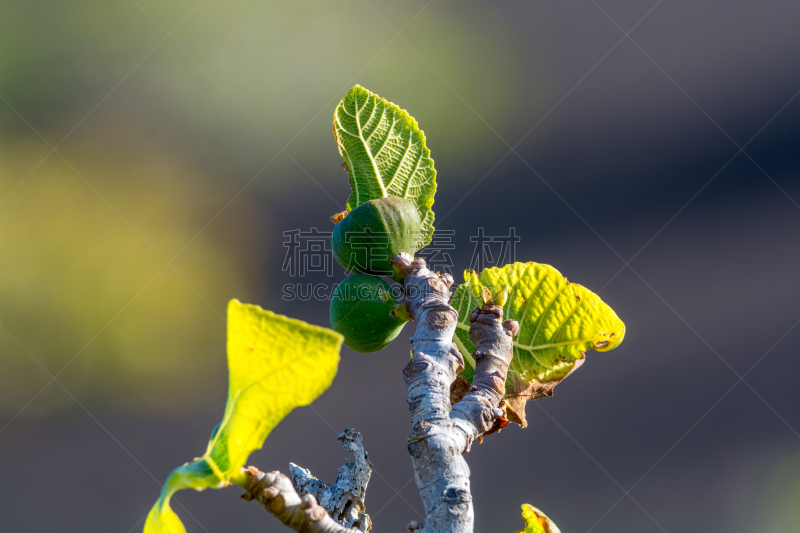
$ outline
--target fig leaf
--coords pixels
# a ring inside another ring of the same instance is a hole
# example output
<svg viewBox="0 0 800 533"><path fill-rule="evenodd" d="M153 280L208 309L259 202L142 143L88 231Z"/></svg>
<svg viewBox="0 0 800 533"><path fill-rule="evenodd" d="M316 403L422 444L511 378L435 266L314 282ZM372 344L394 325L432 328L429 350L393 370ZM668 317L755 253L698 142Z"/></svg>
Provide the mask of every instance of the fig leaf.
<svg viewBox="0 0 800 533"><path fill-rule="evenodd" d="M431 209L436 188L434 163L425 144L425 136L414 119L397 106L357 85L350 90L335 110L333 126L339 150L349 174L352 193L347 203L347 211L351 210L369 200L390 196L405 198L416 206L422 222L417 250L430 243L434 229L434 214Z"/></svg>
<svg viewBox="0 0 800 533"><path fill-rule="evenodd" d="M525 521L525 528L515 533L561 533L558 528L546 515L536 508L528 504L522 504L522 515Z"/></svg>
<svg viewBox="0 0 800 533"><path fill-rule="evenodd" d="M451 302L459 314L454 341L464 356L467 364L463 375L470 382L474 371L473 353L475 348L469 339L469 315L473 309L482 305L485 292L497 294L507 287L509 292L503 307L505 319L515 319L519 324L520 330L513 343L514 355L509 368L506 386L506 397L509 419L525 426L524 406L528 400L552 395L553 387L583 363L586 350L607 351L619 345L625 335L625 326L610 307L595 294L580 285L568 282L556 269L548 265L527 262L510 264L503 267L486 269L478 276L474 271L468 270L464 272L465 282L456 289Z"/></svg>
<svg viewBox="0 0 800 533"><path fill-rule="evenodd" d="M203 456L174 470L164 485L159 498L147 517L144 533L185 533L185 528L169 505L170 498L177 490L188 488L199 490L224 487L237 478L251 452L260 448L270 431L295 407L311 404L330 385L337 371L342 336L330 330L266 311L255 305L242 304L237 300L231 300L228 307L227 348L229 375L229 390L223 420L213 431L206 451Z"/></svg>

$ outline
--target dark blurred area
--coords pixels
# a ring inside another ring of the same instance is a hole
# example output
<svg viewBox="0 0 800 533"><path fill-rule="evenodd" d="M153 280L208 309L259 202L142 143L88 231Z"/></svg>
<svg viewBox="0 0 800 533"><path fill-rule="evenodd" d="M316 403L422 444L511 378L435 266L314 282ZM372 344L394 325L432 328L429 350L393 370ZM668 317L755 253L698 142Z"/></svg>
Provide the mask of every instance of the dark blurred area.
<svg viewBox="0 0 800 533"><path fill-rule="evenodd" d="M557 388L555 396L528 404L529 428L509 427L469 452L478 533L512 532L522 527L519 504L530 503L547 513L564 532L790 533L800 531L800 95L800 4L784 1L427 2L132 1L2 2L0 11L0 532L138 532L169 471L203 452L210 431L221 418L226 395L225 308L231 297L327 327L329 303L323 298L285 300L286 284L329 286L345 277L341 268L297 276L286 270L285 231L331 231L330 216L343 209L350 190L331 130L332 110L356 82L407 109L423 128L437 168L436 229L453 231L451 256L456 282L472 259L479 226L489 235L518 234L516 260L552 264L571 280L598 292L628 326L624 343L611 353L587 353L587 364ZM359 429L376 468L366 498L377 531L399 531L423 514L406 448L409 419L401 371L408 357L409 326L392 346L376 354L356 354L344 348L338 376L329 390L310 407L298 409L279 425L249 462L264 470L287 470L291 460L331 483L347 454L334 439L347 426ZM278 521L229 490L178 493L174 506L190 532L283 531Z"/></svg>

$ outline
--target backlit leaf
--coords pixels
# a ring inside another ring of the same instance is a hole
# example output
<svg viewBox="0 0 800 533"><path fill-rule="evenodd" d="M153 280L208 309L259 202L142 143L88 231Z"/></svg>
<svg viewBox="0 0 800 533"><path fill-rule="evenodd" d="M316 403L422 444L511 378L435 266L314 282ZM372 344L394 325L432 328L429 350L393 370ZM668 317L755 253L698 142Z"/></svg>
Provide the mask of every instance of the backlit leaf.
<svg viewBox="0 0 800 533"><path fill-rule="evenodd" d="M509 293L503 306L505 318L519 321L520 331L513 341L514 355L509 368L506 392L506 400L521 420L511 419L525 425L524 404L526 400L552 395L552 388L583 362L586 350L607 351L619 345L625 335L625 326L610 307L595 294L582 286L569 282L552 266L528 262L486 269L479 276L471 270L464 271L465 283L458 287L451 302L460 315L454 340L468 363L464 375L471 382L474 365L472 354L475 348L469 339L469 314L476 307L481 307L484 286L494 295L508 287Z"/></svg>
<svg viewBox="0 0 800 533"><path fill-rule="evenodd" d="M330 385L337 371L342 338L338 333L266 311L257 306L244 304L232 299L228 307L227 344L229 375L229 390L223 421L213 430L205 455L172 471L162 490L161 495L149 514L144 529L145 533L185 533L184 526L168 504L174 491L186 488L200 489L224 487L238 476L251 452L260 448L270 431L295 407L308 405Z"/></svg>
<svg viewBox="0 0 800 533"><path fill-rule="evenodd" d="M522 504L522 515L525 521L525 529L520 530L516 533L560 533L560 531L557 527L546 515L536 508L528 504Z"/></svg>
<svg viewBox="0 0 800 533"><path fill-rule="evenodd" d="M357 85L351 89L337 107L334 116L334 131L339 149L349 173L352 193L347 203L348 211L367 201L388 196L395 196L407 199L417 207L422 221L421 238L418 249L428 244L432 239L434 215L431 209L436 188L434 163L425 144L425 136L414 119L397 106Z"/></svg>

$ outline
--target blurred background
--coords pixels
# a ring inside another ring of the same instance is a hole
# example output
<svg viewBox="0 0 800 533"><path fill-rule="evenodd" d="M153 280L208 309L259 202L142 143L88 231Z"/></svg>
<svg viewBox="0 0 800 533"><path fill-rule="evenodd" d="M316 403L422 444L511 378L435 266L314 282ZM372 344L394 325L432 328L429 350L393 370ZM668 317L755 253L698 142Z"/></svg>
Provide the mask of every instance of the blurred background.
<svg viewBox="0 0 800 533"><path fill-rule="evenodd" d="M407 109L424 130L437 168L436 229L452 231L450 256L457 282L473 256L479 226L495 237L517 231L516 260L546 263L601 295L627 324L626 340L613 353L588 353L586 365L557 388L554 397L528 404L529 428L509 427L469 453L478 533L512 532L522 527L519 504L530 503L545 511L565 532L783 533L800 531L800 282L800 4L781 0L716 2L611 0L548 2L407 1L277 2L198 0L2 2L0 14L0 532L138 532L169 471L203 452L210 430L220 420L226 395L225 308L232 297L320 325L329 325L326 296L308 299L308 287L328 287L345 277L341 269L301 274L286 269L286 231L331 231L330 215L342 210L350 190L331 131L333 109L349 88L358 83ZM423 513L406 448L409 420L401 371L408 357L409 327L388 350L366 356L344 349L338 377L321 399L284 420L249 461L264 470L287 469L291 460L331 483L347 454L334 440L339 431L357 427L376 467L366 503L378 531L400 531ZM190 532L284 531L274 518L230 490L178 493L175 506Z"/></svg>

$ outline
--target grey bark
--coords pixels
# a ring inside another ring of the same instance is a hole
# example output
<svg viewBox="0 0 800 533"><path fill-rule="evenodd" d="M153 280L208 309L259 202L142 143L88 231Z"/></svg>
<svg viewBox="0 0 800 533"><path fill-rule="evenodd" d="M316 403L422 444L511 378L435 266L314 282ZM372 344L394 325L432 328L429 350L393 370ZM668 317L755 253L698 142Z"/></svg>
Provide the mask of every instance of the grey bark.
<svg viewBox="0 0 800 533"><path fill-rule="evenodd" d="M367 532L373 527L370 518L366 513L364 501L373 466L363 446L361 434L349 427L336 438L343 447L354 454L356 461L346 461L345 465L339 468L336 483L332 485L326 484L306 470L290 462L291 480L279 472L264 473L252 466L244 470L242 486L247 490L241 497L247 501L256 500L284 524L298 532L320 533Z"/></svg>
<svg viewBox="0 0 800 533"><path fill-rule="evenodd" d="M372 528L371 518L366 514L365 499L367 486L371 476L373 466L362 444L362 435L354 429L348 428L336 438L344 448L354 454L355 461L346 461L344 465L338 469L338 474L335 484L327 484L315 477L306 469L290 462L290 473L293 486L300 495L310 494L314 496L319 504L325 508L330 516L342 525L366 532Z"/></svg>
<svg viewBox="0 0 800 533"><path fill-rule="evenodd" d="M246 491L241 497L248 501L255 500L262 504L266 510L272 514L288 527L296 532L311 533L359 533L359 530L345 527L333 520L324 507L318 504L314 495L307 494L302 497L296 492L289 478L277 471L267 473L261 472L254 467L248 467L245 472L245 481L244 486Z"/></svg>
<svg viewBox="0 0 800 533"><path fill-rule="evenodd" d="M474 440L499 430L506 424L504 395L507 370L513 355L512 338L520 329L514 320L502 321L503 309L489 302L471 312L470 338L475 345L476 372L466 394L451 409L451 385L464 366L464 359L452 340L459 314L448 304L453 280L448 274L438 275L427 269L425 261L403 254L392 259L397 279L402 279L404 312L416 321L417 329L411 338L412 358L404 370L413 428L407 442L415 472L415 479L426 510L425 523L410 522L407 529L424 533L472 533L474 519L468 467L462 455L469 451ZM330 517L327 506L339 518L349 496L337 500L335 487L342 481L342 494L354 495L352 502L360 501L362 506L371 465L365 451L359 464L360 440L353 439L342 444L353 447L357 463L342 468L333 489L296 465L291 465L296 487L306 493L302 498L289 479L279 472L263 473L252 467L246 470L243 499L258 501L283 523L295 531L313 533L356 533L362 530L345 527ZM358 480L364 481L361 489L351 487ZM326 505L319 505L316 494Z"/></svg>
<svg viewBox="0 0 800 533"><path fill-rule="evenodd" d="M411 340L413 358L403 371L408 389L408 403L413 419L408 446L415 472L415 477L426 511L425 524L410 523L409 530L424 533L472 533L474 519L468 467L462 455L469 450L473 441L504 423L502 404L507 369L513 354L511 339L519 330L515 321L502 322L502 308L487 304L471 313L470 339L476 344L476 367L472 385L462 400L451 409L450 388L459 371L464 368L463 358L452 340L458 316L454 308L449 305L449 288L453 281L448 274L439 276L427 269L424 261L404 254L392 260L396 273L403 279L404 301L408 313L418 324Z"/></svg>

